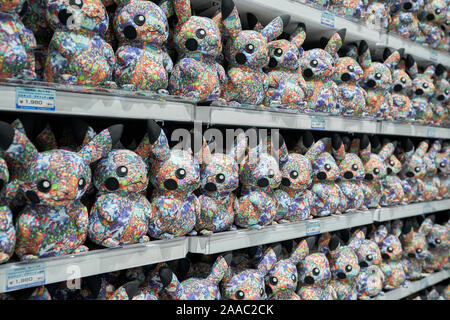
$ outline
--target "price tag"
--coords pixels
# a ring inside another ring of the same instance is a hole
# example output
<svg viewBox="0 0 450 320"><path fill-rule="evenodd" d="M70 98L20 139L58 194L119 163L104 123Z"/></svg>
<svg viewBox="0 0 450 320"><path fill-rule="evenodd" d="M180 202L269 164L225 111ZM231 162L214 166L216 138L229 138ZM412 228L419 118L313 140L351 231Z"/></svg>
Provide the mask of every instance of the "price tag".
<svg viewBox="0 0 450 320"><path fill-rule="evenodd" d="M31 266L26 266L7 270L6 279L6 290L8 291L21 289L31 287L33 287L45 284L45 265L29 265Z"/></svg>
<svg viewBox="0 0 450 320"><path fill-rule="evenodd" d="M433 62L438 63L438 55L437 51L433 50L430 50L430 56L429 60Z"/></svg>
<svg viewBox="0 0 450 320"><path fill-rule="evenodd" d="M322 11L321 16L321 24L328 26L332 28L334 28L334 25L335 19L334 15L326 11Z"/></svg>
<svg viewBox="0 0 450 320"><path fill-rule="evenodd" d="M320 222L318 221L307 221L306 228L306 235L308 236L318 234L320 233Z"/></svg>
<svg viewBox="0 0 450 320"><path fill-rule="evenodd" d="M55 111L55 90L35 88L31 88L17 87L16 92L16 109L33 110L38 110Z"/></svg>
<svg viewBox="0 0 450 320"><path fill-rule="evenodd" d="M312 116L311 119L311 129L315 129L324 130L326 126L326 123L325 118L324 118L320 116Z"/></svg>
<svg viewBox="0 0 450 320"><path fill-rule="evenodd" d="M430 213L434 211L433 208L432 204L428 202L425 202L423 205L423 213Z"/></svg>

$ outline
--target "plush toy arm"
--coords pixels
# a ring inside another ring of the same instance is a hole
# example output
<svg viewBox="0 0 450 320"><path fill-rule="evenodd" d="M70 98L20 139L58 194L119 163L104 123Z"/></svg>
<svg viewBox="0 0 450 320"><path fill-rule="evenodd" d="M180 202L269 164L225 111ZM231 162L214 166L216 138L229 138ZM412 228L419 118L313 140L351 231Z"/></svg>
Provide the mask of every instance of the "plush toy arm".
<svg viewBox="0 0 450 320"><path fill-rule="evenodd" d="M52 44L55 49L62 55L67 58L71 58L73 56L77 53L77 45L73 40L68 34L67 32L56 31L53 36L51 45Z"/></svg>

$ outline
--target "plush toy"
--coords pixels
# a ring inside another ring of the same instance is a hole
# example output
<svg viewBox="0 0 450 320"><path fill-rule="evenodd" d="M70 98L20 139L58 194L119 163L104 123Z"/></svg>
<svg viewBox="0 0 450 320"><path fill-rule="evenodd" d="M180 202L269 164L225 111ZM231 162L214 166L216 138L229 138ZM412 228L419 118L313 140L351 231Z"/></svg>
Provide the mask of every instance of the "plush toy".
<svg viewBox="0 0 450 320"><path fill-rule="evenodd" d="M422 199L425 201L431 201L435 200L439 193L439 185L440 181L437 175L436 158L437 154L441 151L441 144L439 140L435 140L425 155L424 154L423 160L425 164L426 168L426 173L422 180L423 182L423 195Z"/></svg>
<svg viewBox="0 0 450 320"><path fill-rule="evenodd" d="M168 13L152 2L148 1L132 0L127 3L117 12L114 22L114 27L116 35L120 42L120 46L116 52L116 63L114 71L114 77L118 85L128 89L146 90L164 93L168 93L167 88L169 79L169 75L172 70L173 64L165 48L169 33L169 29L167 17Z"/></svg>
<svg viewBox="0 0 450 320"><path fill-rule="evenodd" d="M360 272L356 278L356 282L358 293L358 299L365 300L375 297L381 293L385 279L384 275L380 268L381 261L381 255L380 250L375 242L365 238L365 229L360 230L355 230L350 241L352 247L357 255L360 268Z"/></svg>
<svg viewBox="0 0 450 320"><path fill-rule="evenodd" d="M448 73L443 65L438 64L435 71L435 80L434 78L435 91L431 101L433 108L433 124L439 126L448 127L449 119L449 115L448 106L450 99L450 84L447 79Z"/></svg>
<svg viewBox="0 0 450 320"><path fill-rule="evenodd" d="M420 21L419 26L420 30L420 34L416 40L420 43L424 43L428 44L431 48L436 48L440 45L442 35L440 29L440 24L443 24L447 17L448 3L446 0L424 0L424 5L423 9L419 12L418 16Z"/></svg>
<svg viewBox="0 0 450 320"><path fill-rule="evenodd" d="M429 65L423 73L419 73L417 64L415 61L414 64L407 70L409 74L413 81L412 83L411 100L412 105L414 109L415 120L422 124L429 124L432 122L433 112L433 106L431 100L435 91L434 84L432 78L435 72L435 68L433 65Z"/></svg>
<svg viewBox="0 0 450 320"><path fill-rule="evenodd" d="M356 279L359 273L360 269L359 263L357 255L352 247L352 242L345 246L339 236L336 234L332 236L328 245L331 269L333 277L330 285L333 287L337 295L337 300L357 300L357 288L355 279Z"/></svg>
<svg viewBox="0 0 450 320"><path fill-rule="evenodd" d="M384 29L388 29L391 17L389 13L388 5L389 1L385 0L368 0L366 5L364 14L363 19L368 26L378 28Z"/></svg>
<svg viewBox="0 0 450 320"><path fill-rule="evenodd" d="M322 112L334 114L340 114L336 104L339 96L337 85L331 80L335 71L335 66L337 58L337 52L340 48L345 38L346 29L342 29L331 36L324 49L318 48L304 51L300 59L300 67L303 73L303 76L306 81L305 98L307 111L312 112Z"/></svg>
<svg viewBox="0 0 450 320"><path fill-rule="evenodd" d="M300 261L299 268L299 282L300 286L298 290L298 294L301 300L337 300L337 295L333 287L330 283L332 276L329 262L325 254L320 252L314 252L314 245L316 238L312 237L301 241L302 255L307 255Z"/></svg>
<svg viewBox="0 0 450 320"><path fill-rule="evenodd" d="M316 202L316 195L309 190L313 180L313 172L311 162L308 157L298 153L289 153L280 163L280 167L282 178L280 188L275 191L275 195L278 205L277 215L275 220L280 222L285 221L295 222L312 219L313 215L314 205ZM305 139L312 139L312 135L305 135ZM312 140L307 143L308 147L313 143Z"/></svg>
<svg viewBox="0 0 450 320"><path fill-rule="evenodd" d="M435 223L435 217L433 214L430 218L433 223L432 227L426 235L430 254L425 258L425 262L423 268L424 271L429 273L438 271L446 267L448 260L448 252L450 244L449 228L449 224L441 224Z"/></svg>
<svg viewBox="0 0 450 320"><path fill-rule="evenodd" d="M9 171L7 166L6 161L0 158L0 263L7 262L14 253L15 244L16 240L16 234L13 222L13 217L12 213L7 204L7 184L9 181Z"/></svg>
<svg viewBox="0 0 450 320"><path fill-rule="evenodd" d="M257 265L256 269L248 269L241 271L235 271L230 268L229 267L222 281L222 298L225 300L264 300L268 298L265 289L265 283L264 279L275 265L277 261L277 256L274 250L269 247L264 253L263 257Z"/></svg>
<svg viewBox="0 0 450 320"><path fill-rule="evenodd" d="M237 8L232 0L222 0L222 6L221 10L223 27L228 33L230 37L226 43L225 52L225 56L229 64L229 68L227 72L227 80L224 86L221 97L228 102L234 104L244 104L259 105L263 103L269 86L269 78L262 70L269 62L268 42L277 38L282 32L284 27L288 25L291 16L285 15L279 16L273 20L264 28L259 32L251 30L247 30L243 31Z"/></svg>
<svg viewBox="0 0 450 320"><path fill-rule="evenodd" d="M362 40L360 43L358 50L359 58L359 62L364 71L363 78L363 87L367 92L366 108L370 116L379 119L390 119L390 111L393 104L390 90L392 83L392 72L403 54L404 48L396 51L386 58L383 63L372 61L370 51L366 41Z"/></svg>
<svg viewBox="0 0 450 320"><path fill-rule="evenodd" d="M100 133L77 153L63 150L55 150L39 153L26 135L4 122L0 122L0 148L5 150L6 154L20 162L26 169L20 182L20 187L31 202L23 208L16 222L17 241L15 252L22 259L29 259L39 257L47 257L82 252L87 250L83 243L87 236L88 220L88 211L80 201L80 199L88 188L91 178L90 164L105 156L119 139L122 131L122 125L112 126Z"/></svg>
<svg viewBox="0 0 450 320"><path fill-rule="evenodd" d="M439 180L437 200L449 198L450 184L450 179L449 175L450 169L450 146L445 146L447 147L442 148L443 152L438 153L435 159L437 170L437 176Z"/></svg>
<svg viewBox="0 0 450 320"><path fill-rule="evenodd" d="M402 170L400 173L400 177L402 178L402 182L405 198L406 203L418 202L422 201L423 189L424 188L422 179L424 178L426 171L426 165L423 159L428 148L428 144L426 141L422 141L419 145L416 151L414 151L414 146L411 141L407 139L405 147L405 157Z"/></svg>
<svg viewBox="0 0 450 320"><path fill-rule="evenodd" d="M196 278L190 278L184 281L180 282L176 276L169 268L160 268L159 271L160 278L169 295L171 295L173 299L180 300L220 300L221 298L219 284L227 271L229 267L232 257L231 252L223 256L219 256L213 266L210 274L206 279Z"/></svg>
<svg viewBox="0 0 450 320"><path fill-rule="evenodd" d="M428 250L428 246L426 236L432 228L433 224L431 219L424 219L417 231L413 230L413 224L409 221L405 221L405 229L400 239L401 240L404 254L405 262L407 266L407 280L417 280L422 278L422 270L425 259L429 253Z"/></svg>
<svg viewBox="0 0 450 320"><path fill-rule="evenodd" d="M328 9L330 5L330 0L307 0L306 3L311 6L315 7L319 9L324 10Z"/></svg>
<svg viewBox="0 0 450 320"><path fill-rule="evenodd" d="M280 39L269 42L268 46L270 59L268 64L269 70L268 74L269 80L269 86L265 102L267 105L274 104L281 104L292 110L301 111L304 109L304 94L303 90L306 84L301 73L300 64L300 55L301 46L306 37L306 32L305 25L300 23L296 28L289 41L285 39Z"/></svg>
<svg viewBox="0 0 450 320"><path fill-rule="evenodd" d="M239 208L238 200L236 196L233 192L239 185L239 166L236 160L239 156L236 146L228 153L212 153L208 144L203 149L200 177L202 193L199 197L200 206L201 206L199 214L197 218L195 227L196 231L202 234L209 234L228 230L233 227L234 218Z"/></svg>
<svg viewBox="0 0 450 320"><path fill-rule="evenodd" d="M174 44L179 55L179 59L172 71L169 82L169 92L174 95L178 95L202 101L207 100L217 100L220 96L221 88L225 80L225 72L223 67L217 62L222 50L222 42L219 15L212 19L196 16L192 16L191 11L190 1L176 0L173 2L178 22L175 29ZM222 1L222 8L227 5L227 1Z"/></svg>
<svg viewBox="0 0 450 320"><path fill-rule="evenodd" d="M242 132L237 138L238 148L247 151L240 165L239 177L242 185L241 196L239 199L239 209L235 217L235 224L241 227L253 229L260 229L272 223L276 217L277 213L277 203L275 197L274 191L280 184L282 178L277 159L284 159L288 156L283 139L280 134L278 140L273 138L268 141L257 141L257 146L250 140L248 145L246 145L246 134ZM272 144L272 142L278 142L278 147Z"/></svg>
<svg viewBox="0 0 450 320"><path fill-rule="evenodd" d="M365 90L360 87L359 83L362 77L363 73L362 69L356 60L357 58L357 50L356 45L346 47L346 56L338 58L335 66L335 70L332 79L338 86L339 95L337 99L337 108L342 116L357 117L367 115L366 106L366 98L367 94Z"/></svg>
<svg viewBox="0 0 450 320"><path fill-rule="evenodd" d="M145 196L145 192L148 184L147 170L147 166L142 158L137 154L129 150L123 149L119 150L114 150L109 153L96 164L93 180L94 184L99 192L96 200L90 212L89 227L89 236L91 240L98 244L108 247L112 247L127 244L150 241L147 235L148 227L148 223L151 217L152 209L150 204Z"/></svg>
<svg viewBox="0 0 450 320"><path fill-rule="evenodd" d="M399 228L392 228L391 224L387 223L386 225L380 224L370 238L379 245L381 255L383 260L380 267L385 276L385 280L383 288L389 290L400 287L405 284L406 278L407 266L402 258L403 250L399 237L403 230ZM404 228L405 232L409 232L409 228Z"/></svg>
<svg viewBox="0 0 450 320"><path fill-rule="evenodd" d="M50 25L55 31L50 43L44 71L45 81L76 85L115 87L112 77L115 61L114 53L111 46L103 39L108 27L109 19L105 9L100 0L48 0L46 4L46 18Z"/></svg>
<svg viewBox="0 0 450 320"><path fill-rule="evenodd" d="M404 203L404 199L405 197L403 189L402 181L398 175L402 168L402 164L393 153L391 156L387 157L384 163L386 168L387 175L381 179L383 189L383 193L380 200L380 206L392 206L402 204Z"/></svg>
<svg viewBox="0 0 450 320"><path fill-rule="evenodd" d="M192 192L200 186L200 167L192 149L188 147L183 150L183 148L178 148L170 149L167 138L164 132L154 120L148 120L148 134L136 151L136 152L146 159L146 153L141 150L148 150L150 166L150 180L154 187L151 204L152 208L152 217L149 223L149 236L160 239L168 239L181 236L188 234L195 234L194 227L196 222L196 218L200 213L200 204L196 195Z"/></svg>
<svg viewBox="0 0 450 320"><path fill-rule="evenodd" d="M392 87L391 85L392 103L391 108L389 111L389 118L394 120L405 121L409 121L414 120L415 114L409 95L412 89L412 81L408 74L405 71L413 66L414 60L411 55L407 55L405 61L397 66L392 72ZM387 47L384 52L384 57L388 57L390 55L390 51Z"/></svg>
<svg viewBox="0 0 450 320"><path fill-rule="evenodd" d="M440 50L447 52L450 50L450 10L447 9L447 13L446 17L444 21L440 26L440 33L441 39L437 49Z"/></svg>
<svg viewBox="0 0 450 320"><path fill-rule="evenodd" d="M36 41L32 31L26 28L21 21L19 15L24 6L25 0L13 0L15 1L2 0L0 3L0 52L0 79L11 78L16 78L30 80L36 79L34 53L33 51L36 47Z"/></svg>
<svg viewBox="0 0 450 320"><path fill-rule="evenodd" d="M395 6L392 4L390 12L391 18L389 22L389 29L395 32L402 37L414 40L419 36L420 32L419 25L419 21L417 15L423 4L423 0L418 0L414 1L410 0L399 0L395 2Z"/></svg>
<svg viewBox="0 0 450 320"><path fill-rule="evenodd" d="M330 6L331 10L337 15L339 15L349 19L360 19L364 14L364 0L331 0Z"/></svg>
<svg viewBox="0 0 450 320"><path fill-rule="evenodd" d="M338 186L342 192L345 198L345 206L339 209L343 212L350 210L367 210L364 204L364 199L365 199L362 185L362 181L365 175L364 166L357 154L348 152L349 144L344 144L339 135L335 134L332 145L333 155L339 167L341 181L338 182Z"/></svg>

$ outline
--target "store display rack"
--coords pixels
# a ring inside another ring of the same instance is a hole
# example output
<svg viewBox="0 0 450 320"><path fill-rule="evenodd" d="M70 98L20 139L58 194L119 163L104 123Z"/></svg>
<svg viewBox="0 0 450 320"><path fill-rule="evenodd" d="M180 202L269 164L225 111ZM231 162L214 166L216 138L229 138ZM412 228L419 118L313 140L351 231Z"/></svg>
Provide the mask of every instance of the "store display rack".
<svg viewBox="0 0 450 320"><path fill-rule="evenodd" d="M280 224L267 227L261 230L241 230L224 232L211 235L184 237L168 240L158 240L147 243L131 245L115 248L100 249L81 254L19 262L11 262L0 265L0 293L17 290L24 287L30 287L58 282L135 267L184 258L188 252L194 253L211 254L298 238L348 228L370 224L376 221L382 221L396 219L444 210L450 207L450 199L437 201L364 211L358 211L295 223Z"/></svg>
<svg viewBox="0 0 450 320"><path fill-rule="evenodd" d="M386 292L382 295L379 295L371 300L399 300L418 292L426 288L434 285L449 278L450 276L450 270L444 270L431 274L423 274L424 278L416 281L406 281L406 286L402 287Z"/></svg>

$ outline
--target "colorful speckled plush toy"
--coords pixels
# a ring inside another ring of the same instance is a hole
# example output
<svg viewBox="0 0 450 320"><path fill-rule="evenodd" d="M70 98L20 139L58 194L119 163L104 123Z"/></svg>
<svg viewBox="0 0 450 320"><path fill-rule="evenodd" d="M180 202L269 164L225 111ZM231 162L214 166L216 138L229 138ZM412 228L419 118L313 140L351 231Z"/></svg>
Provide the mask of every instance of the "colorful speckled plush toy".
<svg viewBox="0 0 450 320"><path fill-rule="evenodd" d="M429 124L432 122L433 114L433 106L431 100L434 94L435 90L433 79L435 72L435 68L432 64L428 66L423 73L419 73L417 63L415 62L407 71L413 81L412 84L412 90L410 95L412 104L414 111L415 120L422 124Z"/></svg>
<svg viewBox="0 0 450 320"><path fill-rule="evenodd" d="M224 86L221 97L229 103L238 105L243 104L259 105L264 102L269 85L269 78L262 70L269 62L268 42L275 39L280 36L284 28L289 22L291 16L285 15L279 16L273 20L264 28L259 32L252 30L247 30L243 31L237 8L232 0L223 0L221 10L223 26L230 36L225 47L225 56L229 64L229 69L227 72L227 80Z"/></svg>
<svg viewBox="0 0 450 320"><path fill-rule="evenodd" d="M367 94L365 90L360 87L359 82L363 75L362 69L356 60L357 60L357 50L356 45L346 47L346 56L338 59L335 66L335 70L332 79L337 84L339 93L337 100L337 107L341 115L353 117L366 116L366 98Z"/></svg>
<svg viewBox="0 0 450 320"><path fill-rule="evenodd" d="M420 32L419 25L419 21L417 15L423 4L423 0L418 0L414 1L410 0L397 0L395 6L391 6L390 12L391 18L389 24L389 29L397 33L402 37L407 38L414 40L419 36Z"/></svg>
<svg viewBox="0 0 450 320"><path fill-rule="evenodd" d="M435 200L438 195L439 191L439 184L440 182L437 176L436 158L437 154L441 151L441 144L439 140L435 140L431 145L427 153L424 155L423 160L426 167L426 171L425 175L422 180L423 182L423 194L422 199L425 201L431 201Z"/></svg>
<svg viewBox="0 0 450 320"><path fill-rule="evenodd" d="M431 101L433 108L433 124L439 126L448 127L449 119L448 120L449 115L448 106L450 99L450 83L447 79L448 73L444 66L440 64L438 64L435 71L435 80L434 78L435 92Z"/></svg>
<svg viewBox="0 0 450 320"><path fill-rule="evenodd" d="M149 1L131 0L117 12L114 22L114 27L116 35L120 42L120 46L116 52L116 63L114 71L114 78L119 86L129 89L147 90L157 92L168 93L167 88L169 79L169 75L172 70L173 64L165 48L169 33L169 27L167 17L168 12L164 12L162 8Z"/></svg>
<svg viewBox="0 0 450 320"><path fill-rule="evenodd" d="M392 103L391 108L389 111L389 118L394 120L405 121L409 121L414 120L415 114L409 95L412 89L412 81L408 74L404 71L410 68L414 65L414 60L409 53L403 63L399 64L392 72L392 84L391 88L392 98ZM384 58L390 55L390 51L387 47L384 52Z"/></svg>
<svg viewBox="0 0 450 320"><path fill-rule="evenodd" d="M223 256L219 256L213 266L210 274L206 279L196 278L190 278L184 281L180 282L170 268L164 267L159 269L160 278L169 295L174 299L179 300L220 300L221 296L219 284L227 271L229 267L232 257L231 252Z"/></svg>
<svg viewBox="0 0 450 320"><path fill-rule="evenodd" d="M383 63L372 61L370 51L366 41L362 40L360 43L358 50L359 58L359 62L364 71L363 78L363 83L362 87L367 90L367 95L366 106L369 116L380 119L390 119L390 111L393 105L390 90L392 83L392 72L403 54L404 50L402 49L395 51L385 59Z"/></svg>
<svg viewBox="0 0 450 320"><path fill-rule="evenodd" d="M220 96L221 88L225 80L225 72L223 67L217 62L222 50L222 46L221 29L219 24L220 20L216 17L212 19L196 16L192 16L191 11L190 0L175 0L173 2L178 22L175 31L174 43L179 56L179 58L172 71L169 82L169 92L174 95L178 95L202 101L207 100L217 100ZM222 1L222 7L227 5Z"/></svg>
<svg viewBox="0 0 450 320"><path fill-rule="evenodd" d="M345 197L345 206L339 209L343 212L350 210L366 210L364 199L365 199L362 184L365 172L363 163L356 153L347 152L348 145L344 144L339 135L335 135L332 146L333 155L339 167L341 177L341 181L337 184Z"/></svg>
<svg viewBox="0 0 450 320"><path fill-rule="evenodd" d="M153 192L151 204L152 208L152 217L149 223L149 236L160 239L168 239L181 236L188 234L195 234L194 227L196 222L196 218L200 213L200 204L196 195L192 192L200 186L200 166L191 148L178 148L170 149L167 138L164 132L154 120L148 120L148 134L136 151L139 154L145 158L145 152L140 151L143 149L148 150L149 154L150 170L150 178L151 182L155 188Z"/></svg>
<svg viewBox="0 0 450 320"><path fill-rule="evenodd" d="M0 263L7 262L13 254L16 240L16 234L13 222L13 217L12 213L7 204L7 184L9 180L9 173L6 161L0 158Z"/></svg>
<svg viewBox="0 0 450 320"><path fill-rule="evenodd" d="M76 85L115 87L116 86L112 79L115 60L113 48L103 39L108 27L109 19L101 0L48 0L46 4L46 18L50 25L55 31L50 43L44 71L45 81Z"/></svg>
<svg viewBox="0 0 450 320"><path fill-rule="evenodd" d="M389 0L368 0L367 3L364 14L363 19L368 26L378 28L384 29L388 29L391 17L389 13L388 4Z"/></svg>
<svg viewBox="0 0 450 320"><path fill-rule="evenodd" d="M329 8L330 4L330 0L306 0L306 3L311 6L321 9L321 10L325 10Z"/></svg>
<svg viewBox="0 0 450 320"><path fill-rule="evenodd" d="M36 79L35 66L35 60L33 51L36 47L36 41L32 32L23 25L19 17L19 13L26 2L25 0L1 0L0 5L0 79L11 78L17 78L31 80Z"/></svg>
<svg viewBox="0 0 450 320"><path fill-rule="evenodd" d="M88 231L88 213L86 207L79 201L88 188L91 178L90 164L106 155L120 138L123 125L115 125L101 132L77 153L63 150L55 150L39 153L26 135L4 122L0 122L0 147L11 157L22 163L26 170L21 178L20 187L31 202L24 207L16 223L17 240L15 252L22 259L29 259L39 257L47 257L87 251L87 247L83 246Z"/></svg>
<svg viewBox="0 0 450 320"><path fill-rule="evenodd" d="M435 216L433 215L430 217L426 217L434 223L426 235L430 254L426 257L425 262L423 268L424 271L429 273L438 271L446 267L448 260L448 251L450 246L449 223L443 224L435 223Z"/></svg>
<svg viewBox="0 0 450 320"><path fill-rule="evenodd" d="M387 173L387 169L385 163L386 159L390 158L393 153L395 148L392 142L384 145L378 154L372 153L371 150L371 144L366 134L361 140L360 149L360 155L364 165L365 174L363 184L363 188L365 199L365 206L368 208L381 208L380 200L384 193L382 179L386 177Z"/></svg>
<svg viewBox="0 0 450 320"><path fill-rule="evenodd" d="M417 280L422 278L422 270L425 259L429 253L428 250L428 246L426 236L430 231L433 225L432 220L430 219L424 219L417 231L414 230L411 222L407 220L405 223L404 231L400 239L402 243L404 256L407 267L407 280Z"/></svg>
<svg viewBox="0 0 450 320"><path fill-rule="evenodd" d="M300 61L300 67L303 73L303 76L306 81L305 98L307 111L312 112L321 112L335 114L340 114L336 104L339 96L338 88L336 84L332 79L335 69L337 54L345 38L346 29L342 29L331 36L324 49L316 48L303 52Z"/></svg>
<svg viewBox="0 0 450 320"><path fill-rule="evenodd" d="M449 175L450 171L450 146L443 147L443 152L438 153L435 158L437 170L437 176L439 180L438 189L438 193L437 198L438 200L448 198L450 190L450 179Z"/></svg>
<svg viewBox="0 0 450 320"><path fill-rule="evenodd" d="M277 261L277 256L274 250L269 247L264 253L263 257L257 265L256 269L247 269L242 271L236 270L236 271L231 268L228 269L222 281L222 298L225 300L264 300L268 298L265 289L265 283L264 279L275 265Z"/></svg>
<svg viewBox="0 0 450 320"><path fill-rule="evenodd" d="M301 111L304 109L304 94L303 89L306 84L301 73L299 66L301 47L306 37L305 25L301 23L297 27L291 36L289 41L286 39L281 39L269 42L269 70L268 74L269 78L269 86L265 103L269 105L274 103L286 106L290 109Z"/></svg>
<svg viewBox="0 0 450 320"><path fill-rule="evenodd" d="M389 223L385 225L381 223L372 235L371 239L378 244L381 254L383 260L380 267L385 276L385 280L383 288L389 290L400 287L405 284L406 278L407 266L402 258L403 250L399 237L403 231L400 227L395 228ZM409 232L408 227L404 230Z"/></svg>
<svg viewBox="0 0 450 320"><path fill-rule="evenodd" d="M424 178L426 171L426 165L423 158L425 154L428 149L428 143L425 141L421 142L414 152L414 146L410 140L408 139L405 146L405 157L402 170L400 173L400 177L402 178L402 182L405 198L406 203L418 202L422 201L423 189L423 183L422 178Z"/></svg>
<svg viewBox="0 0 450 320"><path fill-rule="evenodd" d="M364 14L364 0L331 0L330 8L335 14L351 19L360 19Z"/></svg>
<svg viewBox="0 0 450 320"><path fill-rule="evenodd" d="M403 188L402 181L398 175L402 169L402 165L401 163L394 154L385 159L386 173L388 174L381 180L383 188L383 194L380 200L380 206L392 206L402 204L404 203L404 197L405 199Z"/></svg>
<svg viewBox="0 0 450 320"><path fill-rule="evenodd" d="M148 223L151 217L152 210L149 202L145 196L145 191L148 184L148 173L147 166L142 158L137 154L129 150L124 149L120 150L114 150L109 153L96 164L93 180L94 184L99 192L96 200L90 211L89 228L89 235L90 239L98 244L108 247L112 247L127 244L150 241L147 235L148 227Z"/></svg>
<svg viewBox="0 0 450 320"><path fill-rule="evenodd" d="M447 16L448 5L448 1L444 0L424 0L424 6L418 15L420 22L419 21L420 34L415 40L420 43L424 43L428 44L431 48L437 48L440 44L442 35L440 28L440 24L443 24Z"/></svg>

